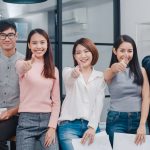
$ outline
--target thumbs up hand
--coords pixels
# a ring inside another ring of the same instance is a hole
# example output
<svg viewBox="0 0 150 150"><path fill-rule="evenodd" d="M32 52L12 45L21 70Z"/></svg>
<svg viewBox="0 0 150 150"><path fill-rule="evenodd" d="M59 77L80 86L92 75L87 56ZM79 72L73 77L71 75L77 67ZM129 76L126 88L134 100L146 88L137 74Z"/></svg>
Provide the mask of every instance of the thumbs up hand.
<svg viewBox="0 0 150 150"><path fill-rule="evenodd" d="M112 64L111 69L113 73L116 73L125 71L126 68L128 63L128 59L127 58L123 58L121 61L116 63Z"/></svg>
<svg viewBox="0 0 150 150"><path fill-rule="evenodd" d="M24 72L25 72L29 71L32 67L33 62L34 64L35 58L34 54L32 54L31 60L24 61L23 68Z"/></svg>
<svg viewBox="0 0 150 150"><path fill-rule="evenodd" d="M73 79L74 78L78 78L80 74L82 71L82 63L80 62L78 62L78 65L73 69L72 74Z"/></svg>
<svg viewBox="0 0 150 150"><path fill-rule="evenodd" d="M122 63L126 69L128 62L128 60L125 56L120 63Z"/></svg>

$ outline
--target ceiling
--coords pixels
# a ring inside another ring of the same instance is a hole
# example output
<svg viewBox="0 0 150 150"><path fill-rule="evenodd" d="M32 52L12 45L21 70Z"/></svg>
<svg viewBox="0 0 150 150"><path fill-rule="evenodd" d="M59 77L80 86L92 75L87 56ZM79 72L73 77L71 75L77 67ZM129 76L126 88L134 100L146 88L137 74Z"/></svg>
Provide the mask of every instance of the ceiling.
<svg viewBox="0 0 150 150"><path fill-rule="evenodd" d="M19 17L23 15L33 13L55 9L56 5L56 0L47 0L46 2L34 4L14 4L6 3L1 0L0 1L0 20L3 19ZM63 6L63 10L68 9L76 8L81 7L92 7L93 5L102 4L112 1L113 0L62 0Z"/></svg>

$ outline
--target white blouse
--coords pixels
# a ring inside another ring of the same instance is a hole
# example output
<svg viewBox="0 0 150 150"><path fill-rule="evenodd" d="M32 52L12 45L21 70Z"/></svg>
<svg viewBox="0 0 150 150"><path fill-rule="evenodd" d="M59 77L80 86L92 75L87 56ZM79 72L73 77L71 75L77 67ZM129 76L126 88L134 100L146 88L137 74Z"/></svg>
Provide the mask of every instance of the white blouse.
<svg viewBox="0 0 150 150"><path fill-rule="evenodd" d="M78 78L74 78L71 76L72 70L75 68L65 67L63 71L63 78L65 86L66 92L66 96L63 102L60 116L59 121L68 120L73 121L71 120L80 119L84 119L88 121L88 125L96 130L97 129L101 114L103 106L103 102L105 97L105 90L106 84L104 80L104 76L102 72L98 71L97 71L93 69L91 74L86 84L83 77L81 73Z"/></svg>

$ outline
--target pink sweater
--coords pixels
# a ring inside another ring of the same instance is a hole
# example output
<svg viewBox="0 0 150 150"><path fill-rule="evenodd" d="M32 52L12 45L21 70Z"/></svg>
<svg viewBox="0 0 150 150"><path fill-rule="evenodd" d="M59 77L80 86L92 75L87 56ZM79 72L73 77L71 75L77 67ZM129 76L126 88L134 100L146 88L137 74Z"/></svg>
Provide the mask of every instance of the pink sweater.
<svg viewBox="0 0 150 150"><path fill-rule="evenodd" d="M20 99L19 112L23 112L44 113L51 112L51 116L50 118L49 125L47 126L51 127L56 128L60 110L60 98L59 79L59 75L58 70L59 69L55 68L55 75L56 79L52 79L44 78L45 77L41 76L41 73L43 69L43 61L35 60L33 64L32 63L32 67L28 72L24 73L23 72L23 65L24 61L20 60L19 59L16 63L16 70L20 77L19 79L20 89Z"/></svg>

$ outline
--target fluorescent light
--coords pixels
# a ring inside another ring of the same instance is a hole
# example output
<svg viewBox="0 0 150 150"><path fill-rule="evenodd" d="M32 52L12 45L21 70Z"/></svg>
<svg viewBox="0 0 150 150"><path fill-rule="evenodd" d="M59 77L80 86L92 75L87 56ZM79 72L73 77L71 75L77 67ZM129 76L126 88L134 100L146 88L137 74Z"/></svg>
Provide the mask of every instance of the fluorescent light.
<svg viewBox="0 0 150 150"><path fill-rule="evenodd" d="M21 4L30 4L39 3L47 1L48 0L2 0L7 3Z"/></svg>

